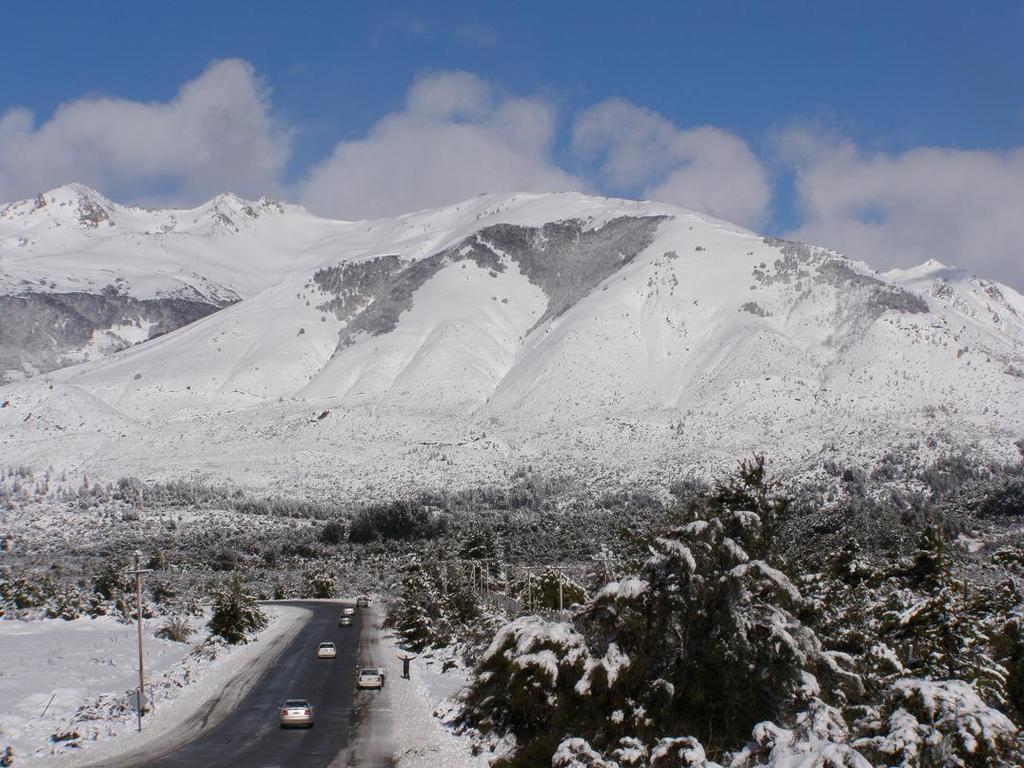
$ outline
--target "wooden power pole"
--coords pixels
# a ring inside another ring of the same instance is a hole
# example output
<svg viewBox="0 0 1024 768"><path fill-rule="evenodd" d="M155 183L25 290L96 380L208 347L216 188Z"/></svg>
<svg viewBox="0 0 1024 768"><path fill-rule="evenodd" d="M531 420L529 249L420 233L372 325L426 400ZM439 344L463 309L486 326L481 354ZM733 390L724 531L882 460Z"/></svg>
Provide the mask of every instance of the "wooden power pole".
<svg viewBox="0 0 1024 768"><path fill-rule="evenodd" d="M152 571L149 569L141 569L141 553L137 549L134 553L134 570L130 572L135 575L138 639L138 658L139 681L137 707L137 715L138 731L141 732L144 703L144 664L143 641L143 622L142 599L142 574Z"/></svg>

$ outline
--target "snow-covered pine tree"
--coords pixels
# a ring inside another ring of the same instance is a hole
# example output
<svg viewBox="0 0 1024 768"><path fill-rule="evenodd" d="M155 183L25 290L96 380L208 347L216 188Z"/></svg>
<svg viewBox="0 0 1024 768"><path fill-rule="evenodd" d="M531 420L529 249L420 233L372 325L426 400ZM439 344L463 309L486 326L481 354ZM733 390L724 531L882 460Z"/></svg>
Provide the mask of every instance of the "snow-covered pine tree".
<svg viewBox="0 0 1024 768"><path fill-rule="evenodd" d="M441 596L436 583L426 571L419 560L414 560L404 567L399 585L397 598L388 610L387 624L395 630L405 647L417 653L448 635L448 629L441 603Z"/></svg>
<svg viewBox="0 0 1024 768"><path fill-rule="evenodd" d="M789 578L763 561L751 559L747 549L763 546L760 518L752 512L723 512L718 519L693 521L651 541L651 556L638 574L609 583L568 623L524 617L503 628L483 657L466 699L465 722L482 730L514 735L521 746L509 766L548 764L565 733L581 741L561 742L565 764L591 759L590 754L613 754L627 738L649 751L663 740L690 736L715 753L741 746L757 722L790 722L811 702L826 697L838 704L862 694L861 682L836 655L825 652L814 632L797 618L806 602Z"/></svg>
<svg viewBox="0 0 1024 768"><path fill-rule="evenodd" d="M213 611L207 626L212 636L220 637L230 644L247 643L249 635L266 627L268 622L267 616L262 610L253 596L245 592L240 577L236 575L226 587L219 588L214 595Z"/></svg>

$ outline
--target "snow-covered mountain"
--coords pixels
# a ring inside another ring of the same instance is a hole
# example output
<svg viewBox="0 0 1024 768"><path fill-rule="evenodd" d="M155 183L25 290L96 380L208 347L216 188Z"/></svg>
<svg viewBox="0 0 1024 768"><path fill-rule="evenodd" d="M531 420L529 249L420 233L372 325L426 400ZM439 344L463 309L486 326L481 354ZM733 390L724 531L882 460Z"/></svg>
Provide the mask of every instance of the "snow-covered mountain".
<svg viewBox="0 0 1024 768"><path fill-rule="evenodd" d="M291 206L221 198L194 210L152 212L123 208L96 197L96 208L68 203L81 222L74 228L29 200L4 209L0 264L7 274L55 282L61 291L85 279L95 288L117 273L141 296L167 297L180 289L228 307L116 355L0 387L0 450L9 461L68 467L113 477L207 475L240 481L361 488L454 484L498 480L521 466L605 479L675 476L685 466L710 466L759 450L800 462L878 456L894 444L918 444L923 452L961 443L1006 457L1024 432L1024 298L1009 288L931 263L912 270L882 274L825 249L760 236L723 222L663 204L568 194L483 196L459 205L373 222L327 222ZM12 246L13 220L25 234Z"/></svg>
<svg viewBox="0 0 1024 768"><path fill-rule="evenodd" d="M0 383L86 360L102 358L133 344L161 335L271 286L289 272L315 265L317 242L335 231L337 223L314 217L302 209L265 199L252 203L227 194L191 210L150 210L118 205L90 188L75 183L0 208Z"/></svg>

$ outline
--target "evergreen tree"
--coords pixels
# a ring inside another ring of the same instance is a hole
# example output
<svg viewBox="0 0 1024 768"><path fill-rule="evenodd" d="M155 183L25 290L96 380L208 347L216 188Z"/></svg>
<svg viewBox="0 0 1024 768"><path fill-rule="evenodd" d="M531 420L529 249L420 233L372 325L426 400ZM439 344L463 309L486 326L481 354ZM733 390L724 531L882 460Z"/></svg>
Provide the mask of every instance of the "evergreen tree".
<svg viewBox="0 0 1024 768"><path fill-rule="evenodd" d="M230 644L247 643L249 635L266 627L268 622L266 615L259 606L255 598L244 591L240 578L236 575L227 587L218 589L214 597L213 612L208 624L211 635L220 637Z"/></svg>
<svg viewBox="0 0 1024 768"><path fill-rule="evenodd" d="M942 584L947 574L948 564L945 549L945 540L942 528L938 524L932 523L925 527L919 538L917 548L912 556L912 564L908 572L912 585L929 589L934 589Z"/></svg>
<svg viewBox="0 0 1024 768"><path fill-rule="evenodd" d="M336 588L333 576L327 570L321 568L306 573L306 582L309 594L312 598L319 599L329 599L335 596Z"/></svg>
<svg viewBox="0 0 1024 768"><path fill-rule="evenodd" d="M751 556L771 558L774 554L780 529L791 501L780 493L781 482L776 478L769 477L764 454L755 453L751 459L741 460L735 474L716 482L709 500L709 509L712 515L718 515L726 511L749 511L757 514L761 523L761 532L757 543L758 549L750 551Z"/></svg>
<svg viewBox="0 0 1024 768"><path fill-rule="evenodd" d="M854 587L867 580L872 580L877 577L877 573L868 560L863 557L859 541L853 537L849 537L832 563L832 576L849 586Z"/></svg>
<svg viewBox="0 0 1024 768"><path fill-rule="evenodd" d="M862 693L860 679L823 650L815 633L798 619L806 602L792 581L762 560L752 560L742 542L755 549L763 545L760 520L755 513L723 511L718 519L693 521L650 543L652 554L638 575L607 584L574 618L572 623L545 622L535 617L519 619L502 630L488 649L467 698L466 718L476 727L511 731L524 746L511 765L549 764L560 733L578 736L597 749L609 750L629 736L647 743L688 733L717 751L743 742L756 722L793 718L818 689L839 704Z"/></svg>
<svg viewBox="0 0 1024 768"><path fill-rule="evenodd" d="M414 561L404 568L397 598L389 610L388 625L394 628L401 639L403 646L415 652L419 652L434 644L440 639L447 636L447 624L444 619L439 592L435 583L430 577L419 561Z"/></svg>

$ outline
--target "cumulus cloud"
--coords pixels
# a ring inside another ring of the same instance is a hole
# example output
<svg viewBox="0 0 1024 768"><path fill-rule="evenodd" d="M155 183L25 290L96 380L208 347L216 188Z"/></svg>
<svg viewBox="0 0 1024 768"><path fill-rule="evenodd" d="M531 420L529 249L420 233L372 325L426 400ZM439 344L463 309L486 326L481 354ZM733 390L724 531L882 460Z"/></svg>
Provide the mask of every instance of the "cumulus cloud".
<svg viewBox="0 0 1024 768"><path fill-rule="evenodd" d="M247 62L235 60L214 61L199 77L183 85L172 101L149 103L106 97L84 98L62 105L50 119L37 126L35 116L25 108L12 108L0 115L0 201L19 198L72 181L83 182L111 194L136 197L157 194L177 202L196 202L228 189L250 196L275 192L290 151L290 137L271 117L268 92Z"/></svg>
<svg viewBox="0 0 1024 768"><path fill-rule="evenodd" d="M793 129L780 136L779 145L782 159L794 169L798 208L802 224L788 236L827 245L879 268L911 266L931 258L1024 288L1024 148L1001 152L936 148L917 148L896 154L864 152L849 140L804 129Z"/></svg>
<svg viewBox="0 0 1024 768"><path fill-rule="evenodd" d="M509 97L499 92L494 86L467 72L443 72L419 78L408 92L404 108L379 120L364 139L340 142L327 159L313 170L300 189L301 201L317 213L348 218L380 217L455 202L484 192L531 191L555 191L579 188L580 182L557 167L549 154L556 129L554 108L540 99Z"/></svg>
<svg viewBox="0 0 1024 768"><path fill-rule="evenodd" d="M606 186L617 191L676 204L750 226L762 224L767 216L771 190L766 171L745 142L731 132L708 126L681 130L663 116L620 99L611 99L591 107L579 116L574 126L573 149L581 155L599 161L599 172Z"/></svg>

